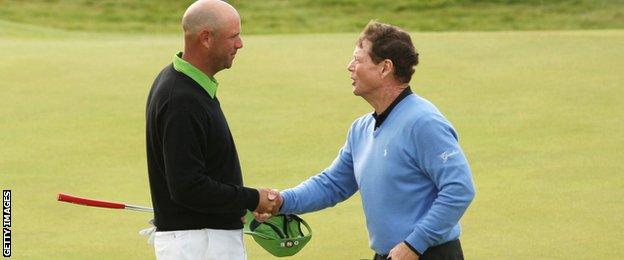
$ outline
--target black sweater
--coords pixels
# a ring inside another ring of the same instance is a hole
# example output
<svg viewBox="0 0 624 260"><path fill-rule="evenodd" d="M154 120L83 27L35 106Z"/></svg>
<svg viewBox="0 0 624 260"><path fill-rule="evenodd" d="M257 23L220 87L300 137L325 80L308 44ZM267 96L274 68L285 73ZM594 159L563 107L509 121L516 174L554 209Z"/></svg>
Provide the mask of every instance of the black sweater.
<svg viewBox="0 0 624 260"><path fill-rule="evenodd" d="M146 114L147 159L152 202L154 208L155 224L159 231L183 230L208 228L229 230L242 228L240 217L244 215L245 209L254 210L258 203L258 190L243 187L240 163L231 133L217 98L213 98L194 80L169 65L160 72L153 84L148 98Z"/></svg>

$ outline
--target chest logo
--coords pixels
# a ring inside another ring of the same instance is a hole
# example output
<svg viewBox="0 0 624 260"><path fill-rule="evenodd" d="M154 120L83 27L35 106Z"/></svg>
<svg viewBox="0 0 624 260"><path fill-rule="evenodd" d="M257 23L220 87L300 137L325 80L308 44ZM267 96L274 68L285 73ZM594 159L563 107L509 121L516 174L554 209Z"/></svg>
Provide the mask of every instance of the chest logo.
<svg viewBox="0 0 624 260"><path fill-rule="evenodd" d="M387 149L388 148L384 149L384 153L383 156L386 157L387 155Z"/></svg>

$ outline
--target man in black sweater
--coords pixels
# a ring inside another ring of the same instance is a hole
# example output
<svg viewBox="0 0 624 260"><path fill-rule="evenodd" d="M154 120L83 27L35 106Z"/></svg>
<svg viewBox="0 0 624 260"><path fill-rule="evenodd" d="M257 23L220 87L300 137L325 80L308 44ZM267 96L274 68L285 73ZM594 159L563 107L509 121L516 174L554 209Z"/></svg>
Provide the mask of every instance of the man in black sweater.
<svg viewBox="0 0 624 260"><path fill-rule="evenodd" d="M273 212L279 194L274 190L243 187L240 164L232 136L216 95L218 83L213 76L221 70L230 68L236 53L243 45L240 34L240 18L236 10L225 2L214 0L200 0L189 6L182 19L185 43L184 52L174 56L173 63L164 68L155 79L148 97L146 116L147 157L151 194L154 210L156 231L154 242L157 259L246 259L242 236L242 218L247 210L259 212Z"/></svg>

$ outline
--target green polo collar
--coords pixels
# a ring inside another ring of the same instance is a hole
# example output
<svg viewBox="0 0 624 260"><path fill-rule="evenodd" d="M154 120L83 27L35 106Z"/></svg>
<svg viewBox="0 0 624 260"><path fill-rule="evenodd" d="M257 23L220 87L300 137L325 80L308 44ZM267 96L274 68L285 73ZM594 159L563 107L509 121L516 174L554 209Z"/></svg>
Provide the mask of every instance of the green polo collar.
<svg viewBox="0 0 624 260"><path fill-rule="evenodd" d="M182 52L180 52L174 55L173 66L175 70L184 74L188 76L196 82L207 91L209 95L214 99L216 94L218 83L213 77L208 76L191 64L181 58L182 56Z"/></svg>

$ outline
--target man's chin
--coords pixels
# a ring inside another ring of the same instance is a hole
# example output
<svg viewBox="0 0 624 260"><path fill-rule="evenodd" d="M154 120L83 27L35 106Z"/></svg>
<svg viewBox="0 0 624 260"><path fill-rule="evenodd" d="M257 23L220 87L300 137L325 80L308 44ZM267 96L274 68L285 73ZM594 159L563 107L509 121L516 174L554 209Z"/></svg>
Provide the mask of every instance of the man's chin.
<svg viewBox="0 0 624 260"><path fill-rule="evenodd" d="M233 64L233 60L229 62L230 63L225 64L225 68L227 69L231 68Z"/></svg>

